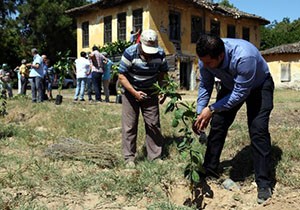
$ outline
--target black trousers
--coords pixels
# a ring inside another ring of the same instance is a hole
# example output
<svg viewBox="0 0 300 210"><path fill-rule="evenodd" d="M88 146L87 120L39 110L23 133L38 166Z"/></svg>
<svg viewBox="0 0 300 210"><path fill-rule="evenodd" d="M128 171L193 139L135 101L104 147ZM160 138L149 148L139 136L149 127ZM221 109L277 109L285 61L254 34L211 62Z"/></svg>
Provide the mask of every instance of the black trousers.
<svg viewBox="0 0 300 210"><path fill-rule="evenodd" d="M259 88L253 89L245 101L247 106L247 112L249 135L250 135L253 158L255 176L255 180L259 188L260 187L271 187L270 172L271 150L271 142L269 130L269 119L273 106L274 83L272 77L268 76L263 84ZM211 128L208 137L207 149L203 166L207 169L217 171L220 160L221 153L223 148L228 130L235 118L237 112L243 104L242 103L228 111L214 113L210 124ZM223 97L231 92L223 86L217 96L217 101L223 98Z"/></svg>

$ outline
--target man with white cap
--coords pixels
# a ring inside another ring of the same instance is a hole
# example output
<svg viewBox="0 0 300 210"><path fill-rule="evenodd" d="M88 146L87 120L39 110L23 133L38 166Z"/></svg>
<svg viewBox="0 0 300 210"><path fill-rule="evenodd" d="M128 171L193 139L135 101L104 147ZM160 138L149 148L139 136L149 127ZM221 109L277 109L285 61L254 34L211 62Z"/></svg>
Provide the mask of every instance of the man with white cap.
<svg viewBox="0 0 300 210"><path fill-rule="evenodd" d="M124 158L126 162L127 167L135 167L136 148L139 113L141 109L145 124L147 157L150 161L161 158L163 140L160 131L159 106L159 100L157 95L153 93L153 84L157 82L161 82L168 71L168 67L163 49L158 46L158 37L156 32L151 29L143 31L141 35L141 42L127 48L122 56L119 68L119 80L125 89L125 91L122 97L122 145Z"/></svg>

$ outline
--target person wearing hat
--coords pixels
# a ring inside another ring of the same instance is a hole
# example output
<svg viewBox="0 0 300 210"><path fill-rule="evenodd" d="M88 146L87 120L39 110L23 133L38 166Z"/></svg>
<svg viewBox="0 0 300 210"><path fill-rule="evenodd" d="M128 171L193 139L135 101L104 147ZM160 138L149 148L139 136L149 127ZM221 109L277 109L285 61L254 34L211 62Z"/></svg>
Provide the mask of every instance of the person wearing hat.
<svg viewBox="0 0 300 210"><path fill-rule="evenodd" d="M122 97L122 145L123 153L127 168L128 167L134 167L136 154L137 142L138 120L140 110L142 112L145 124L147 157L150 161L161 158L163 139L160 130L159 107L159 101L158 96L154 94L153 85L157 82L161 82L168 71L168 66L165 57L164 50L158 46L158 37L156 32L151 29L142 31L140 43L135 44L127 48L124 52L121 59L118 71L119 71L119 80L125 91Z"/></svg>

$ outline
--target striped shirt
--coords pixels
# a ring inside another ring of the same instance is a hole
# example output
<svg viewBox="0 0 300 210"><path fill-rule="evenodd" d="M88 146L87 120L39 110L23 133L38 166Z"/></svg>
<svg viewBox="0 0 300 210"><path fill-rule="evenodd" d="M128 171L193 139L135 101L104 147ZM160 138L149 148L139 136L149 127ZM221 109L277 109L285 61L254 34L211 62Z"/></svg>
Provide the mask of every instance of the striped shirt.
<svg viewBox="0 0 300 210"><path fill-rule="evenodd" d="M147 91L151 91L153 84L158 81L158 76L160 72L168 72L168 67L167 62L165 58L165 54L162 48L159 48L158 53L154 55L150 61L146 61L141 58L140 48L140 44L136 44L127 48L124 52L120 62L119 69L119 73L124 74L124 75L136 90Z"/></svg>

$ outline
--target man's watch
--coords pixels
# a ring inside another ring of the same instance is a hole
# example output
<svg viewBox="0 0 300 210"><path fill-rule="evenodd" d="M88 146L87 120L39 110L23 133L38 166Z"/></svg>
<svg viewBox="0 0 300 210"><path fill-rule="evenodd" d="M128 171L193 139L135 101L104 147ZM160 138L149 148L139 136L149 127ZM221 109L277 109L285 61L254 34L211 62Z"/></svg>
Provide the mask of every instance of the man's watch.
<svg viewBox="0 0 300 210"><path fill-rule="evenodd" d="M215 112L214 108L210 105L208 107L211 113L214 113Z"/></svg>

